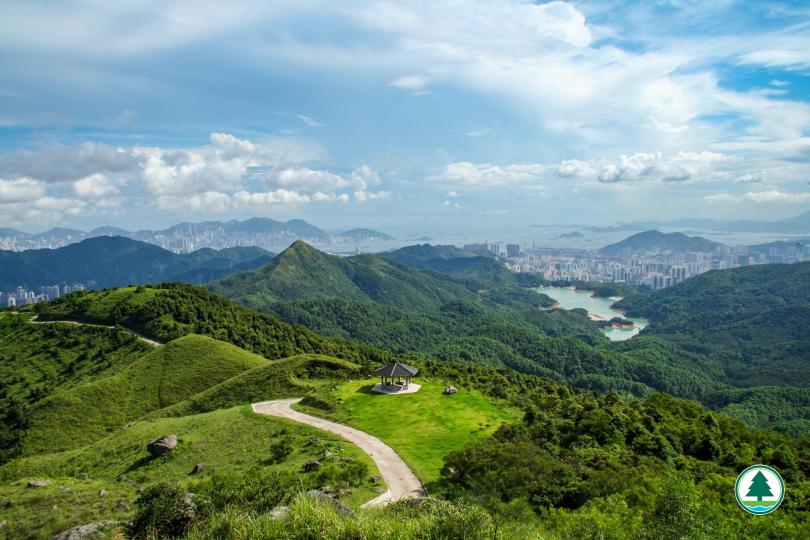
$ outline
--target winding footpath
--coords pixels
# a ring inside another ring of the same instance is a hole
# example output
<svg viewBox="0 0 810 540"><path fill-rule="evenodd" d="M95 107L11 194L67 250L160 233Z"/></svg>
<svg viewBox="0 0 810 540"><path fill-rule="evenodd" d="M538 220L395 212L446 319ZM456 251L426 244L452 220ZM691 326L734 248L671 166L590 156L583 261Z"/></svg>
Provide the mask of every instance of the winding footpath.
<svg viewBox="0 0 810 540"><path fill-rule="evenodd" d="M289 419L337 434L356 445L372 458L377 466L388 488L388 491L362 505L363 507L384 505L405 498L416 498L426 496L422 483L393 449L374 436L342 424L337 423L293 410L290 406L299 402L301 398L270 401L252 404L252 408L255 413Z"/></svg>
<svg viewBox="0 0 810 540"><path fill-rule="evenodd" d="M36 320L38 316L35 316L27 321L31 324L67 324L112 329L116 327L112 325L106 325L67 320L41 321ZM155 347L159 347L163 344L161 343L146 337L135 331L125 327L119 327L121 328L143 342Z"/></svg>

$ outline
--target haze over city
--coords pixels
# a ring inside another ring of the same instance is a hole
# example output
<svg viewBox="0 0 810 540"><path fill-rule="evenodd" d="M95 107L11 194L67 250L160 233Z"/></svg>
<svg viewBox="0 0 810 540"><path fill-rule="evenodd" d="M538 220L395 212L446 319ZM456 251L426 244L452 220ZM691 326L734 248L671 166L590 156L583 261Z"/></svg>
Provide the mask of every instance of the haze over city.
<svg viewBox="0 0 810 540"><path fill-rule="evenodd" d="M303 218L329 229L369 227L392 233L516 230L538 224L607 224L631 220L691 218L779 220L810 209L810 81L810 11L805 2L484 2L413 2L246 2L231 10L218 3L114 2L4 3L0 39L0 225L35 233L56 225L88 230L101 225L156 229L183 222L267 216L278 219Z"/></svg>

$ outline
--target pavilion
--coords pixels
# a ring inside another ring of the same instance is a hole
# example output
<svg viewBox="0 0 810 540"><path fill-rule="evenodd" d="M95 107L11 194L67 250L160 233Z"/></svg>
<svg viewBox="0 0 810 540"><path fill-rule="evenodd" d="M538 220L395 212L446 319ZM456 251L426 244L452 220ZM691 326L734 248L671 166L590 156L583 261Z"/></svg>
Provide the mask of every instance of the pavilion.
<svg viewBox="0 0 810 540"><path fill-rule="evenodd" d="M381 378L381 387L388 387L393 385L403 387L407 389L411 384L411 379L418 374L419 370L418 368L398 362L393 362L375 370L375 374Z"/></svg>

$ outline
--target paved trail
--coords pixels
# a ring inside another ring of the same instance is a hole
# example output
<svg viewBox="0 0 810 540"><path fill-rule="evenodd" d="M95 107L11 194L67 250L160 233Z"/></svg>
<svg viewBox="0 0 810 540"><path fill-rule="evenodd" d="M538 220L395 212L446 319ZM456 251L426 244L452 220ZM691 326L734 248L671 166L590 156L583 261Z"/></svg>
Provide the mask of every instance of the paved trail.
<svg viewBox="0 0 810 540"><path fill-rule="evenodd" d="M68 320L46 321L38 321L36 316L27 321L32 324L68 324L86 326L104 328L115 328L115 326L97 324ZM138 339L152 346L158 347L162 345L162 343L156 341L148 338L135 331L124 327L121 328L134 336Z"/></svg>
<svg viewBox="0 0 810 540"><path fill-rule="evenodd" d="M423 487L420 481L393 449L374 436L342 424L333 422L293 410L290 406L300 401L300 398L271 401L253 404L252 408L255 413L286 418L340 435L356 445L369 455L375 463L388 487L388 491L366 503L362 506L380 506L404 498L417 498L425 495Z"/></svg>

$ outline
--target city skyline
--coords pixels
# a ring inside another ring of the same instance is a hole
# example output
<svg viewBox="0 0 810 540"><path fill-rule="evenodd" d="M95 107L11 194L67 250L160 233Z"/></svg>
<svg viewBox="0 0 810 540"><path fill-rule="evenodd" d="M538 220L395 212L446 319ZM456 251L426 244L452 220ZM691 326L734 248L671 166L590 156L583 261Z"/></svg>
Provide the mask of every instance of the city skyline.
<svg viewBox="0 0 810 540"><path fill-rule="evenodd" d="M31 228L116 226L132 229L165 227L180 221L223 220L256 216L309 219L332 229L366 226L394 232L430 229L457 232L472 228L515 229L554 223L604 225L620 221L689 218L777 220L810 209L810 8L801 2L580 2L344 3L310 2L240 3L237 10L225 10L215 3L119 3L105 6L79 1L51 5L5 2L0 29L0 227Z"/></svg>

